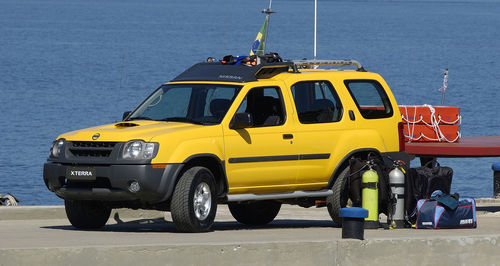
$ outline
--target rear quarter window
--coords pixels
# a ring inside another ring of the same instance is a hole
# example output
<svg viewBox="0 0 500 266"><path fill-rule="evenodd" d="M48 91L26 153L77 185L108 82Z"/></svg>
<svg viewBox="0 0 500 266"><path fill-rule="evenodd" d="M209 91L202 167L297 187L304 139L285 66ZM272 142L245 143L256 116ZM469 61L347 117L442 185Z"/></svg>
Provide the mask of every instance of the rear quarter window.
<svg viewBox="0 0 500 266"><path fill-rule="evenodd" d="M346 86L357 106L362 116L366 119L370 119L385 118L392 117L393 111L391 103L385 91L380 83L374 80L346 80L344 82Z"/></svg>

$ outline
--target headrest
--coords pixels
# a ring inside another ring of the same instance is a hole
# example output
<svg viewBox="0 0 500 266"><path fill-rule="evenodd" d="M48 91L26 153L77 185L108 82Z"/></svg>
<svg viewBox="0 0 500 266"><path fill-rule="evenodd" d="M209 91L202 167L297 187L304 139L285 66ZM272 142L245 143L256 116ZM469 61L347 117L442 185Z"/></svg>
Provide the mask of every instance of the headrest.
<svg viewBox="0 0 500 266"><path fill-rule="evenodd" d="M213 99L210 103L210 111L214 116L219 117L223 116L226 113L230 106L231 102L230 100L226 99Z"/></svg>
<svg viewBox="0 0 500 266"><path fill-rule="evenodd" d="M319 100L315 100L313 106L318 109L333 109L334 107L334 105L332 101L328 99L317 99Z"/></svg>

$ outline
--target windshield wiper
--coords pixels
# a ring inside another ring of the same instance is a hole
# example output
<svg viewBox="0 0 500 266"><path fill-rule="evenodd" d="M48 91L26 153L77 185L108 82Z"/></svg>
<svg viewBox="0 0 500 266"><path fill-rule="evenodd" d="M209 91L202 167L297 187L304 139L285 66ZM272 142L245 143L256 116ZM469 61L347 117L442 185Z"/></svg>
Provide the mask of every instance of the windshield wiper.
<svg viewBox="0 0 500 266"><path fill-rule="evenodd" d="M190 123L194 124L203 125L203 123L198 121L193 120L185 117L171 117L163 119L161 121L178 122L183 122Z"/></svg>
<svg viewBox="0 0 500 266"><path fill-rule="evenodd" d="M127 121L138 120L154 120L148 117L134 117L132 118L127 119Z"/></svg>

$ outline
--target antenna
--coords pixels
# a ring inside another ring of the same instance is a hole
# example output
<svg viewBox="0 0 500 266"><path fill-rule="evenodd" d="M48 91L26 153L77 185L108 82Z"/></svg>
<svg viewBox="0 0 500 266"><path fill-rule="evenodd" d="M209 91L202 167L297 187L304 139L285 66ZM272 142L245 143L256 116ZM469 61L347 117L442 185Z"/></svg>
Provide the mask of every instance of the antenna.
<svg viewBox="0 0 500 266"><path fill-rule="evenodd" d="M122 55L122 60L120 70L120 79L118 92L117 101L117 106L120 106L121 100L121 96L122 86L123 76L125 61L125 55Z"/></svg>
<svg viewBox="0 0 500 266"><path fill-rule="evenodd" d="M317 0L315 0L314 11L314 55L313 59L316 59L317 51Z"/></svg>

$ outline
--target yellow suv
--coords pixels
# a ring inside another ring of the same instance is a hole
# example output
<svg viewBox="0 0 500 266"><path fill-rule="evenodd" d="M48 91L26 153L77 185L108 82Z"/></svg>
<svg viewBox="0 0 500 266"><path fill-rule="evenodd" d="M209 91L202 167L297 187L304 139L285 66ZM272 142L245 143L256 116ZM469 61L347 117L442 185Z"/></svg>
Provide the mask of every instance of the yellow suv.
<svg viewBox="0 0 500 266"><path fill-rule="evenodd" d="M338 209L345 206L346 184L349 174L349 159L354 156L366 158L368 152L380 155L400 152L402 131L398 127L401 117L396 101L388 86L380 75L365 71L358 62L345 60L300 60L286 62L262 63L255 66L224 64L220 62L196 64L169 82L159 87L132 112L126 112L122 122L69 132L59 136L52 146L50 155L44 166L44 180L49 190L65 200L66 213L71 224L77 228L100 228L107 222L112 208L154 209L171 212L174 223L181 232L198 232L210 230L215 218L217 204L227 204L236 221L250 225L262 225L270 222L276 217L282 204L295 204L305 207L326 205L334 221L338 221ZM324 65L355 65L356 69L324 69Z"/></svg>

